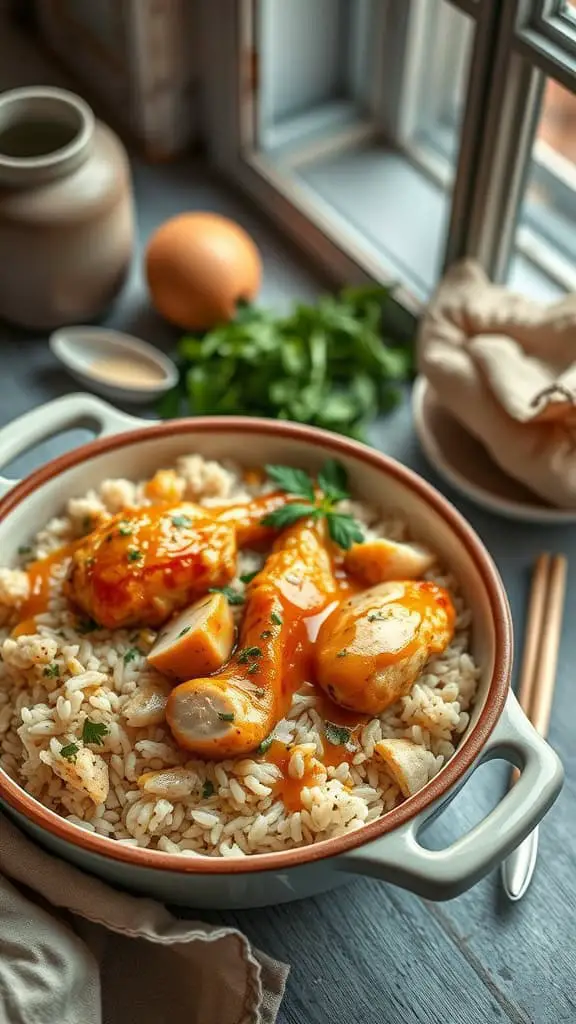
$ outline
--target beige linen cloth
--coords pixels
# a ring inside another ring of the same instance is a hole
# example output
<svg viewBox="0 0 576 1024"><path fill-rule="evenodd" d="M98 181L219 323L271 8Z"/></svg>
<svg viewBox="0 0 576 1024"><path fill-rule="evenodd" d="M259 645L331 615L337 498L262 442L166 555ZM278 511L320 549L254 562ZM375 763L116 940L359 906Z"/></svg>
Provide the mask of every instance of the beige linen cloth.
<svg viewBox="0 0 576 1024"><path fill-rule="evenodd" d="M289 968L252 948L245 937L236 930L175 918L159 903L121 893L38 848L0 814L0 1024L246 1024L274 1024Z"/></svg>
<svg viewBox="0 0 576 1024"><path fill-rule="evenodd" d="M490 282L478 264L468 259L453 265L445 276L420 325L418 340L418 365L442 404L465 429L480 441L501 468L552 505L576 509L576 293L546 307Z"/></svg>

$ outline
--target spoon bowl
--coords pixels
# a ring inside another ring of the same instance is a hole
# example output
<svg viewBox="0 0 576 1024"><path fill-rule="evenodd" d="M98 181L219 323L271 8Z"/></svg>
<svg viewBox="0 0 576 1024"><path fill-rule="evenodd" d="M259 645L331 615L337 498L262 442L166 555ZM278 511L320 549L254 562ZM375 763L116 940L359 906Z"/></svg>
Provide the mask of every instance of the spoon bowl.
<svg viewBox="0 0 576 1024"><path fill-rule="evenodd" d="M87 326L74 326L59 329L52 333L49 344L52 352L64 365L70 374L82 384L105 397L116 401L142 404L151 402L175 386L178 380L178 372L174 364L168 357L151 345L133 336L110 329Z"/></svg>

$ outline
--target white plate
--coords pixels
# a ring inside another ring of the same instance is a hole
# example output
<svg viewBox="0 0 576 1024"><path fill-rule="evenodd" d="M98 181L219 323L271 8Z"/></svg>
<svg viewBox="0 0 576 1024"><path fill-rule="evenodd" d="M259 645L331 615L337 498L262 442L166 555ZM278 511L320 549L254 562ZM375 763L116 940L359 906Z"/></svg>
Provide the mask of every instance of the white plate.
<svg viewBox="0 0 576 1024"><path fill-rule="evenodd" d="M412 400L414 426L423 449L429 461L442 477L469 499L491 511L507 518L542 524L563 524L576 523L576 510L561 509L548 505L522 484L505 474L492 460L480 443L473 437L441 406L433 389L423 377L419 377L414 384Z"/></svg>

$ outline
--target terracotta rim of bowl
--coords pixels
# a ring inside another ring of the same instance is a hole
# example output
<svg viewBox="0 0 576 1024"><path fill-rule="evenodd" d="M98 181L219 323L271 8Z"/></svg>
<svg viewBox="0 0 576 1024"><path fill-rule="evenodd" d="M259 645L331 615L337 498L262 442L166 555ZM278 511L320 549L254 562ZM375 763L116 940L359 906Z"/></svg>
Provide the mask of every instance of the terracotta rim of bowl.
<svg viewBox="0 0 576 1024"><path fill-rule="evenodd" d="M476 724L450 760L422 790L380 818L349 834L298 848L237 858L187 858L159 851L122 846L114 840L85 831L62 818L29 795L5 773L0 774L0 794L11 807L51 834L91 854L141 867L184 874L230 874L285 869L341 854L370 843L408 821L441 796L463 777L481 752L498 720L506 700L512 663L512 627L509 607L501 579L486 549L473 530L449 501L415 473L389 457L360 443L314 428L287 422L239 417L201 417L193 419L174 420L98 439L51 461L14 486L0 502L0 522L25 498L58 474L95 456L151 439L179 434L220 433L260 434L311 443L316 448L356 459L397 479L443 517L472 555L487 591L495 629L495 666L483 709Z"/></svg>

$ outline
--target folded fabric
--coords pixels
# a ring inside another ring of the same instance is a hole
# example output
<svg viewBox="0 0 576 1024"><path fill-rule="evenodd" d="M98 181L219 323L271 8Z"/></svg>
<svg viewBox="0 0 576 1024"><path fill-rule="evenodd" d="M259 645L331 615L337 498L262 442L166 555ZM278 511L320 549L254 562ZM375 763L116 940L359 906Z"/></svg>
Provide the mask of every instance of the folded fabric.
<svg viewBox="0 0 576 1024"><path fill-rule="evenodd" d="M482 443L499 466L546 501L562 507L576 508L576 294L546 307L491 283L480 266L470 259L453 265L444 277L421 322L418 338L418 368L431 384L443 406Z"/></svg>
<svg viewBox="0 0 576 1024"><path fill-rule="evenodd" d="M6 817L0 815L0 1024L203 1024L274 1024L289 968L254 949L238 930L174 918L161 904L124 894L41 850L24 836Z"/></svg>

